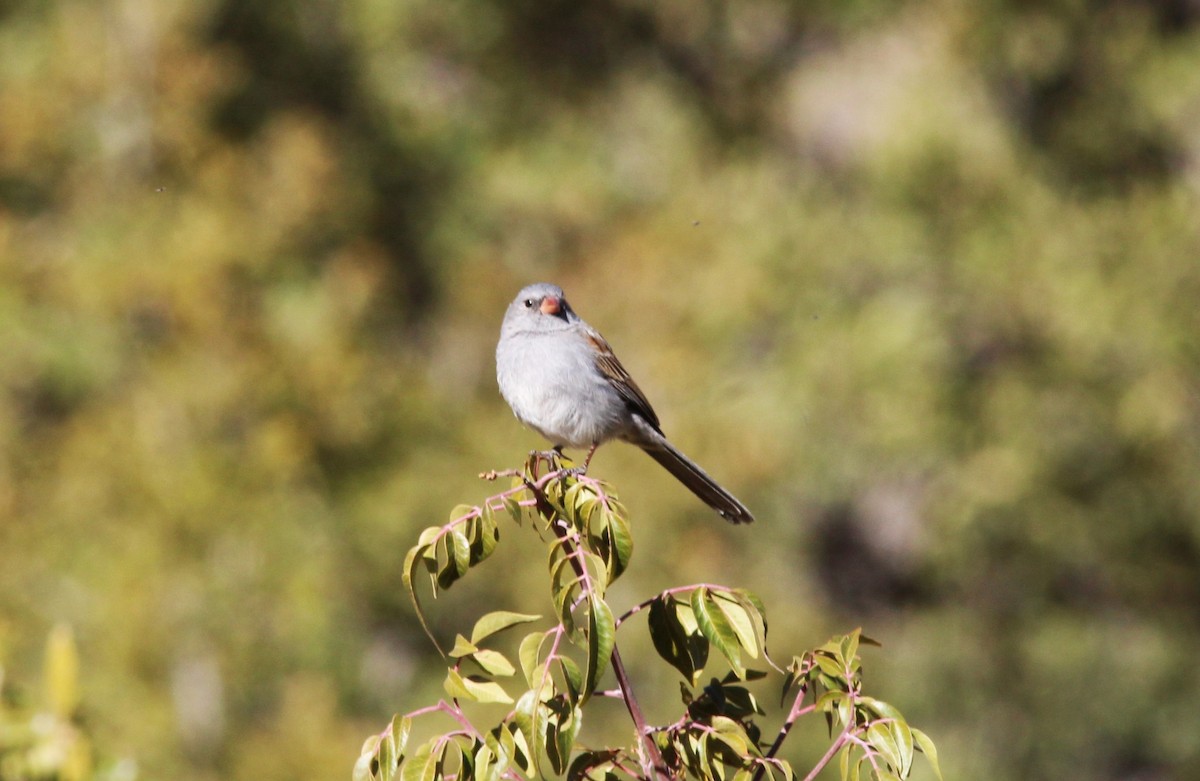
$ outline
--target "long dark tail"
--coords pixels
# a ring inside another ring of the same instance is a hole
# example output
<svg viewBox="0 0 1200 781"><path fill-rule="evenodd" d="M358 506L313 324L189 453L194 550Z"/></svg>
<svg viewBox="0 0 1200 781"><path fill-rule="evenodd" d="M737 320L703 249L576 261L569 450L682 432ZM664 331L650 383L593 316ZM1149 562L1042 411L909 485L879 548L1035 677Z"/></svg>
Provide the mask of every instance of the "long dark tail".
<svg viewBox="0 0 1200 781"><path fill-rule="evenodd" d="M729 522L737 524L754 522L754 517L740 501L717 483L700 467L677 449L660 433L645 424L639 427L639 438L634 442L653 458L699 498Z"/></svg>

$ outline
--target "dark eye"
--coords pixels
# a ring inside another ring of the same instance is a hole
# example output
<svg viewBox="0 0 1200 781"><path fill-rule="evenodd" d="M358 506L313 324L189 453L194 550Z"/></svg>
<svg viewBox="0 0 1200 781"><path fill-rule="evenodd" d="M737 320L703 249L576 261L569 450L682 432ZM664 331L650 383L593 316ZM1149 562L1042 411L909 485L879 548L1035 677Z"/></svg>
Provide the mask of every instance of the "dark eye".
<svg viewBox="0 0 1200 781"><path fill-rule="evenodd" d="M523 302L524 306L528 309L532 309L536 304L536 300L532 298L528 298Z"/></svg>

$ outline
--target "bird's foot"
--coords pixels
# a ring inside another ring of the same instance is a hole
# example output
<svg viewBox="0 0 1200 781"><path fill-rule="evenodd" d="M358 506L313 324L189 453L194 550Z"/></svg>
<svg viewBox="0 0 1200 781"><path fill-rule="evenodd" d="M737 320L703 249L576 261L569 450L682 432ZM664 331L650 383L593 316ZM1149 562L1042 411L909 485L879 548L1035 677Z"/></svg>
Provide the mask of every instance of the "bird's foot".
<svg viewBox="0 0 1200 781"><path fill-rule="evenodd" d="M564 458L560 446L549 450L530 450L528 463L536 474L541 463L545 463L548 469L554 469Z"/></svg>

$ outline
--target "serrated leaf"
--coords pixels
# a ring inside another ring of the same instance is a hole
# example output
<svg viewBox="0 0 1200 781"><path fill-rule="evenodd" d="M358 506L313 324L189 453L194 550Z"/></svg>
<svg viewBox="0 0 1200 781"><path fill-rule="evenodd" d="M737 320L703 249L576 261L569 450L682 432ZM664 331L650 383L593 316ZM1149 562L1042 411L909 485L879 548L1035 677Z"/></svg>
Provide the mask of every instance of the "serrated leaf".
<svg viewBox="0 0 1200 781"><path fill-rule="evenodd" d="M926 757L933 769L939 781L943 778L940 769L936 747L932 740L921 730L914 728L910 728L913 737L917 747Z"/></svg>
<svg viewBox="0 0 1200 781"><path fill-rule="evenodd" d="M742 663L737 637L719 609L713 609L709 590L702 587L693 591L690 602L698 627L706 639L723 655L733 671L740 678L744 677L745 669Z"/></svg>
<svg viewBox="0 0 1200 781"><path fill-rule="evenodd" d="M494 611L486 614L476 621L471 633L471 642L477 644L489 637L513 626L540 620L542 616L538 615L524 614L507 611Z"/></svg>

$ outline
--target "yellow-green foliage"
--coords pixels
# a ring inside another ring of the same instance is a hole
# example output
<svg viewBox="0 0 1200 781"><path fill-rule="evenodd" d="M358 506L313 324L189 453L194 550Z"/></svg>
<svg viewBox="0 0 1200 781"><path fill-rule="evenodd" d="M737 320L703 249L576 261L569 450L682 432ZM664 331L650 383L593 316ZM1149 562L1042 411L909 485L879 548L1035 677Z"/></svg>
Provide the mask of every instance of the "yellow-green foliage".
<svg viewBox="0 0 1200 781"><path fill-rule="evenodd" d="M591 470L620 486L642 543L613 604L683 582L733 582L790 611L778 647L809 648L851 625L884 642L871 678L936 740L947 778L1191 778L1200 774L1200 625L1200 202L1200 14L1186 2L928 2L368 0L116 0L0 3L0 650L10 682L36 680L43 639L61 621L75 628L82 673L78 704L102 756L133 757L147 779L346 779L365 735L409 703L435 700L443 679L403 587L403 552L453 504L485 495L476 473L518 465L539 441L515 422L495 390L492 353L504 304L523 283L554 280L613 344L679 445L753 508L758 524L727 529L641 454L619 444L600 449ZM516 612L546 611L517 542L441 602L429 628L444 645L478 617L475 596ZM648 711L678 694L645 684Z"/></svg>

